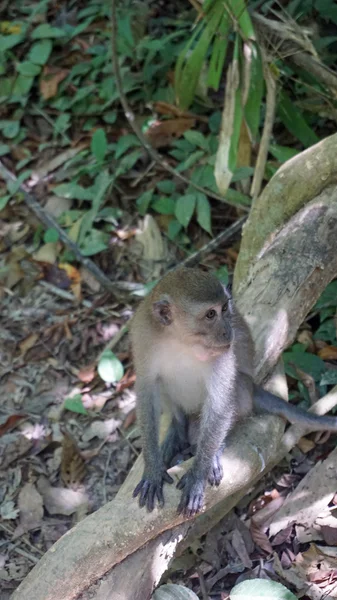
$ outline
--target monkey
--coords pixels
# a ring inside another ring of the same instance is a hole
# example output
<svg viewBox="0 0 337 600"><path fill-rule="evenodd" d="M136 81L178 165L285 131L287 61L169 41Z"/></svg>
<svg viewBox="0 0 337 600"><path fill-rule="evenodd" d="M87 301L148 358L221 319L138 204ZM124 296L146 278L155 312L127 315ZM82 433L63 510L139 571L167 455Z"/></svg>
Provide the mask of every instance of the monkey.
<svg viewBox="0 0 337 600"><path fill-rule="evenodd" d="M206 485L219 486L222 476L221 456L226 444L226 438L237 422L255 412L260 413L266 412L278 415L290 422L304 424L312 431L328 430L337 432L337 418L311 414L266 391L253 381L254 345L248 326L236 307L230 289L222 284L214 275L196 268L179 267L164 276L139 306L132 321L130 335L136 373L137 417L141 429L144 461L143 477L134 490L133 497L139 496L139 505L153 511L155 503L164 506L163 482L174 483L167 471L174 457L192 443L194 459L191 467L176 485L182 492L177 511L190 518L203 508ZM159 448L159 421L162 408L170 410L171 422L163 443Z"/></svg>

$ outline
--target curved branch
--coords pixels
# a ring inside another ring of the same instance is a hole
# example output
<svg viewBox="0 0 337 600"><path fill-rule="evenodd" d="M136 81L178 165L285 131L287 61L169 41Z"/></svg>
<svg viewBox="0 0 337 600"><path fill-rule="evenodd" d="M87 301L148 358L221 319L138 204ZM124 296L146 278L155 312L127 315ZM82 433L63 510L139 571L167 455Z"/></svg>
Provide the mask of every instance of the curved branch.
<svg viewBox="0 0 337 600"><path fill-rule="evenodd" d="M265 188L260 197L253 202L251 211L247 221L243 228L243 233L239 256L236 266L234 280L234 290L239 296L241 288L246 285L249 272L251 265L259 258L259 254L263 248L283 225L308 202L319 195L327 186L337 181L337 134L334 134L287 161L276 173Z"/></svg>

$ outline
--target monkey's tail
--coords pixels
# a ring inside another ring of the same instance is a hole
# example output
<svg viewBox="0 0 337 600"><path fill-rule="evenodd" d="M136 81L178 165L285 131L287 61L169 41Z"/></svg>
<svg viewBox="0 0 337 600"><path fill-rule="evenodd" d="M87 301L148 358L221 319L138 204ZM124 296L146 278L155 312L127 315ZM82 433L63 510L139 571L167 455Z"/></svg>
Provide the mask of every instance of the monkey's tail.
<svg viewBox="0 0 337 600"><path fill-rule="evenodd" d="M293 405L258 386L254 385L253 405L256 413L264 413L275 414L282 417L289 422L293 424L298 423L307 427L309 431L333 431L337 432L337 417L324 416L320 416Z"/></svg>

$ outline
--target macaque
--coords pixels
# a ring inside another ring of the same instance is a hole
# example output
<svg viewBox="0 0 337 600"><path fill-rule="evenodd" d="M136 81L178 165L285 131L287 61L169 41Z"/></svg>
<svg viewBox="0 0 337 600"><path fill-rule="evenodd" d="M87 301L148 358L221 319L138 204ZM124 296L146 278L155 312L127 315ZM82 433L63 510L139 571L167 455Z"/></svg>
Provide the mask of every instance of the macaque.
<svg viewBox="0 0 337 600"><path fill-rule="evenodd" d="M254 346L248 327L236 308L230 292L215 276L194 268L177 268L162 279L140 305L131 324L131 336L136 374L137 412L143 440L144 472L141 480L134 490L133 497L139 496L139 504L152 512L156 500L161 507L164 503L163 484L174 482L167 472L174 457L192 444L195 457L191 468L180 480L177 487L183 491L177 511L190 517L202 510L206 483L218 487L222 478L221 456L229 433L238 421L256 412L267 412L279 415L289 421L307 425L310 431L326 430L337 431L337 418L313 415L292 405L257 386L253 378ZM162 408L170 410L171 422L164 443L159 447L159 421Z"/></svg>

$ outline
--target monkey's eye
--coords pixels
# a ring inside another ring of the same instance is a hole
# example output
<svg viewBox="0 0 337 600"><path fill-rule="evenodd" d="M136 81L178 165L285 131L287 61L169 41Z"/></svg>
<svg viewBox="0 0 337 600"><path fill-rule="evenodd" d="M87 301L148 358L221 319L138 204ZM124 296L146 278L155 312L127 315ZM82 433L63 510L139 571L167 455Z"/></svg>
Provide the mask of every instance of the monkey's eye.
<svg viewBox="0 0 337 600"><path fill-rule="evenodd" d="M216 312L214 309L210 309L206 314L206 319L211 320L213 320L216 316L217 313Z"/></svg>
<svg viewBox="0 0 337 600"><path fill-rule="evenodd" d="M223 305L222 308L222 313L226 312L228 307L228 304L227 303Z"/></svg>

